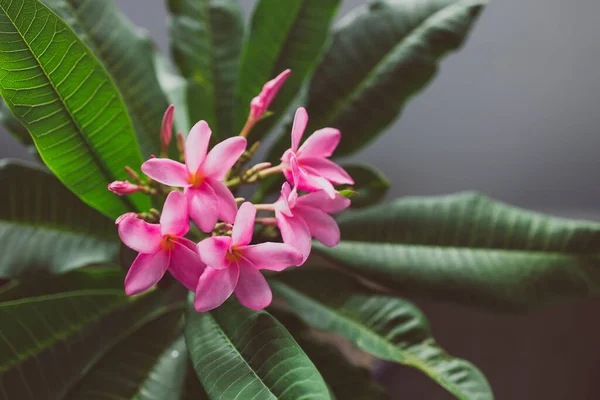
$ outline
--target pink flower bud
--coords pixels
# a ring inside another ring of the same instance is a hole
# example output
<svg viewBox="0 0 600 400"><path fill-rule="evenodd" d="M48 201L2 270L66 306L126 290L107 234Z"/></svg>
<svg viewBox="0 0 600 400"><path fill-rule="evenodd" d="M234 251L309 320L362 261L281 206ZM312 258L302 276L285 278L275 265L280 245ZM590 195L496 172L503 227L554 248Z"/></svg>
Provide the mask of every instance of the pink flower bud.
<svg viewBox="0 0 600 400"><path fill-rule="evenodd" d="M268 108L287 78L291 73L290 68L281 73L275 78L266 83L263 87L260 94L251 101L251 107L249 119L256 121L261 118Z"/></svg>
<svg viewBox="0 0 600 400"><path fill-rule="evenodd" d="M168 148L172 138L173 123L174 113L174 105L170 105L167 109L164 115L162 123L161 132L161 136L162 150L165 154L168 150Z"/></svg>
<svg viewBox="0 0 600 400"><path fill-rule="evenodd" d="M117 195L121 196L133 193L140 191L140 187L131 183L128 181L115 181L108 185L108 189Z"/></svg>

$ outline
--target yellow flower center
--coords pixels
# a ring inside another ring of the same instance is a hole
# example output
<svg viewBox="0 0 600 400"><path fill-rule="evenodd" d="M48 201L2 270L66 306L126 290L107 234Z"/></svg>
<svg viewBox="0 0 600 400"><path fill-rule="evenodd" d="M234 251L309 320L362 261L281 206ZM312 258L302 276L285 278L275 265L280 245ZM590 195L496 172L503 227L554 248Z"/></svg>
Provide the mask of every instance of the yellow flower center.
<svg viewBox="0 0 600 400"><path fill-rule="evenodd" d="M175 246L175 237L171 235L164 235L161 241L161 247L163 251L170 251L174 250Z"/></svg>
<svg viewBox="0 0 600 400"><path fill-rule="evenodd" d="M193 173L188 175L188 182L191 186L195 188L199 188L204 182L205 178L201 173Z"/></svg>
<svg viewBox="0 0 600 400"><path fill-rule="evenodd" d="M242 257L241 252L237 249L235 247L232 247L231 251L228 251L225 256L227 260L228 261L232 263L236 263L240 261Z"/></svg>

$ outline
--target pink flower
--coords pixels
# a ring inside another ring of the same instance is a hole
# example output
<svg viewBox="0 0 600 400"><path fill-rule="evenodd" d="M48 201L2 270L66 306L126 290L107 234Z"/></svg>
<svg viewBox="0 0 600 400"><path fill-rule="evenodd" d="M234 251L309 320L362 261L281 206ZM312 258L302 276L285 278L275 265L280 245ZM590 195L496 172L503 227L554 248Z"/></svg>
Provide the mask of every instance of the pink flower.
<svg viewBox="0 0 600 400"><path fill-rule="evenodd" d="M121 196L134 193L139 191L142 189L137 185L133 184L128 181L114 181L108 185L108 189L117 195Z"/></svg>
<svg viewBox="0 0 600 400"><path fill-rule="evenodd" d="M287 69L281 73L275 78L266 83L263 87L260 94L251 100L251 107L249 119L255 121L259 120L267 110L273 100L289 75L291 74L291 70Z"/></svg>
<svg viewBox="0 0 600 400"><path fill-rule="evenodd" d="M281 158L283 171L288 181L297 186L299 190L313 192L323 189L333 200L337 192L332 185L347 184L354 184L353 180L344 169L328 159L332 155L340 140L341 134L339 130L332 128L324 128L316 131L299 147L300 142L308 121L308 116L305 108L299 108L296 113L292 130L292 147L285 152ZM298 182L294 181L291 164L292 157L297 160L299 168Z"/></svg>
<svg viewBox="0 0 600 400"><path fill-rule="evenodd" d="M259 270L265 269L276 271L280 271L291 265L300 265L302 261L302 254L289 245L269 242L255 245L249 245L252 239L256 213L255 207L250 203L246 202L240 208L234 224L231 237L211 237L199 243L197 247L201 258L207 266L198 283L194 304L197 311L204 312L218 307L234 293L242 305L252 309L259 310L268 306L272 298L272 294L267 282Z"/></svg>
<svg viewBox="0 0 600 400"><path fill-rule="evenodd" d="M172 137L173 124L174 112L174 105L170 105L167 109L164 115L161 128L161 152L165 154L167 153Z"/></svg>
<svg viewBox="0 0 600 400"><path fill-rule="evenodd" d="M158 283L168 269L172 275L188 289L194 291L198 281L205 267L196 252L196 244L183 237L189 230L189 223L186 198L179 192L173 191L168 196L163 208L159 224L150 224L129 213L117 220L119 234L124 244L130 248L140 253L133 262L125 279L125 291L128 296L142 293Z"/></svg>
<svg viewBox="0 0 600 400"><path fill-rule="evenodd" d="M185 165L166 158L156 158L146 161L141 168L144 173L153 179L166 185L177 187L184 187L189 206L190 218L205 232L211 232L218 219L231 224L234 220L237 212L237 206L233 195L221 181L245 150L246 146L246 139L242 137L232 137L218 144L207 154L208 147L211 135L211 131L206 121L200 121L191 130L185 144Z"/></svg>

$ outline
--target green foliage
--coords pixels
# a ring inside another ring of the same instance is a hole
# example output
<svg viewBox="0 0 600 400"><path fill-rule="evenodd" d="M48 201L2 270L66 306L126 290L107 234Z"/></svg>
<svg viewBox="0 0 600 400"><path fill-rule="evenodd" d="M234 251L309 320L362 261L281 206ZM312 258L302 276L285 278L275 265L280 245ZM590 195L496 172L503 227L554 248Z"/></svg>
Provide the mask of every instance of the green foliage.
<svg viewBox="0 0 600 400"><path fill-rule="evenodd" d="M386 177L381 172L375 168L367 165L341 165L348 172L355 182L351 189L357 193L351 196L352 204L350 205L354 208L360 208L378 203L384 198L390 187L390 183Z"/></svg>
<svg viewBox="0 0 600 400"><path fill-rule="evenodd" d="M213 129L214 139L234 136L233 124L238 66L243 36L243 21L239 4L237 0L168 0L168 7L171 14L169 28L173 58L181 73L187 82L186 93L187 103L194 106L189 107L189 120L193 123L200 120L206 120Z"/></svg>
<svg viewBox="0 0 600 400"><path fill-rule="evenodd" d="M506 310L526 310L554 302L600 295L600 259L597 254L600 243L600 224L556 218L516 208L475 193L460 193L455 195L435 197L411 197L342 217L339 222L343 241L333 249L315 244L314 250L345 267L386 287L405 293L416 293L446 301L457 301L473 306L483 306Z"/></svg>
<svg viewBox="0 0 600 400"><path fill-rule="evenodd" d="M105 189L112 180L127 179L122 167L127 164L139 165L142 160L129 117L121 96L105 69L67 24L63 21L38 0L0 0L0 84L0 93L10 109L30 133L43 160L61 181L88 204L110 217L115 217L134 208L143 209L148 207L148 201L145 197L118 198Z"/></svg>
<svg viewBox="0 0 600 400"><path fill-rule="evenodd" d="M62 272L89 264L115 260L119 244L114 222L90 208L69 191L53 176L43 168L30 163L2 160L0 164L0 185L3 191L0 197L0 272L0 278L12 278L38 271Z"/></svg>
<svg viewBox="0 0 600 400"><path fill-rule="evenodd" d="M190 303L187 316L188 322L185 329L186 340L196 372L211 399L222 398L234 398L245 399L258 398L287 400L303 398L318 399L330 399L329 393L326 385L316 368L282 324L265 311L254 311L241 306L235 299L231 299L223 305L210 313L197 313Z"/></svg>
<svg viewBox="0 0 600 400"><path fill-rule="evenodd" d="M459 399L493 399L493 395L485 377L469 362L449 356L434 341L427 321L422 313L412 304L404 300L388 296L375 295L362 288L350 278L333 271L300 270L285 274L271 280L273 291L285 299L290 310L311 326L319 330L339 334L359 348L381 359L399 363L419 369L433 379ZM330 290L331 282L335 282L335 290Z"/></svg>

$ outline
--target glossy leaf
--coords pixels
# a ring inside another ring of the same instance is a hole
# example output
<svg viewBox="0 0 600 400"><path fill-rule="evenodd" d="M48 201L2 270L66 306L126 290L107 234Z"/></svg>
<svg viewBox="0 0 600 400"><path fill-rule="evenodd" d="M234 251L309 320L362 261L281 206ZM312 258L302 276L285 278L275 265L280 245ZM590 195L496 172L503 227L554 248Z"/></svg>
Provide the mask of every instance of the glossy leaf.
<svg viewBox="0 0 600 400"><path fill-rule="evenodd" d="M89 207L68 190L53 176L42 167L27 162L3 160L0 164L0 186L3 190L0 202L0 278L13 278L39 271L57 273L95 263L101 263L116 259L119 243L114 222Z"/></svg>
<svg viewBox="0 0 600 400"><path fill-rule="evenodd" d="M333 42L310 82L307 105L310 118L308 132L328 126L340 129L344 135L334 156L348 155L358 150L376 138L399 114L407 101L426 86L435 76L440 62L448 53L461 47L486 3L485 0L375 0L346 15L334 28ZM281 136L271 153L271 158L275 159L289 144L289 131Z"/></svg>
<svg viewBox="0 0 600 400"><path fill-rule="evenodd" d="M415 293L446 301L458 301L471 306L484 306L502 310L526 310L554 302L600 295L600 224L557 218L516 208L475 193L460 193L455 195L435 197L409 197L339 218L343 241L336 247L331 249L315 244L314 250L345 267L384 286L402 293Z"/></svg>
<svg viewBox="0 0 600 400"><path fill-rule="evenodd" d="M377 169L367 165L354 164L350 165L341 165L348 172L356 183L349 189L357 193L351 196L351 208L359 208L375 204L381 201L385 196L391 185L388 179Z"/></svg>
<svg viewBox="0 0 600 400"><path fill-rule="evenodd" d="M110 270L95 271L108 274L107 279L85 276L79 279L73 275L86 275L87 271L83 270L45 280L49 289L56 285L63 290L44 295L32 290L32 284L25 285L22 293L18 285L11 289L13 300L6 301L0 294L0 321L11 321L0 325L0 332L5 343L0 349L0 385L3 398L57 399L129 398L160 399L160 390L179 390L178 381L169 379L180 372L181 365L170 361L177 322L181 317L181 306L173 292L155 291L147 295L131 298L125 296L122 286L124 275L116 282L115 273ZM148 389L159 397L145 396ZM66 286L79 280L78 286ZM160 376L155 375L160 370Z"/></svg>
<svg viewBox="0 0 600 400"><path fill-rule="evenodd" d="M361 349L383 360L399 363L419 369L460 399L473 400L493 399L493 395L486 379L476 367L464 360L451 357L434 342L426 317L412 304L396 297L374 295L364 289L347 276L331 271L298 270L281 276L270 281L274 292L285 299L290 310L315 329L339 334ZM331 290L331 282L335 282L335 290Z"/></svg>
<svg viewBox="0 0 600 400"><path fill-rule="evenodd" d="M126 175L122 167L128 164L134 167L142 162L140 153L129 117L121 96L106 70L85 45L61 19L38 0L0 0L0 93L13 113L30 133L43 160L61 181L88 204L108 216L115 218L120 214L133 209L146 209L149 204L148 199L140 195L119 198L105 189L112 180L126 180Z"/></svg>
<svg viewBox="0 0 600 400"><path fill-rule="evenodd" d="M254 311L241 306L233 298L223 305L210 313L197 313L190 304L187 316L188 321L185 330L186 341L196 373L211 399L287 399L330 399L328 389L316 368L287 331L278 321L265 311Z"/></svg>
<svg viewBox="0 0 600 400"><path fill-rule="evenodd" d="M68 24L94 53L106 68L120 91L132 121L139 144L145 157L158 153L160 149L160 130L163 114L169 105L158 81L154 58L154 54L157 50L147 32L136 27L121 11L114 0L42 0Z"/></svg>
<svg viewBox="0 0 600 400"><path fill-rule="evenodd" d="M169 28L173 58L181 73L187 81L186 98L189 105L189 119L192 124L200 120L206 120L212 128L215 138L225 138L233 135L233 123L235 103L235 90L244 29L241 9L238 0L168 0L168 7L171 14Z"/></svg>
<svg viewBox="0 0 600 400"><path fill-rule="evenodd" d="M236 123L236 133L241 130L249 114L251 100L260 93L263 85L286 69L291 69L292 73L288 78L269 108L274 114L258 123L249 136L250 141L260 140L277 121L297 95L303 83L316 66L328 41L329 28L340 0L261 0L256 7L252 19L251 26L243 52L238 85L238 105Z"/></svg>

